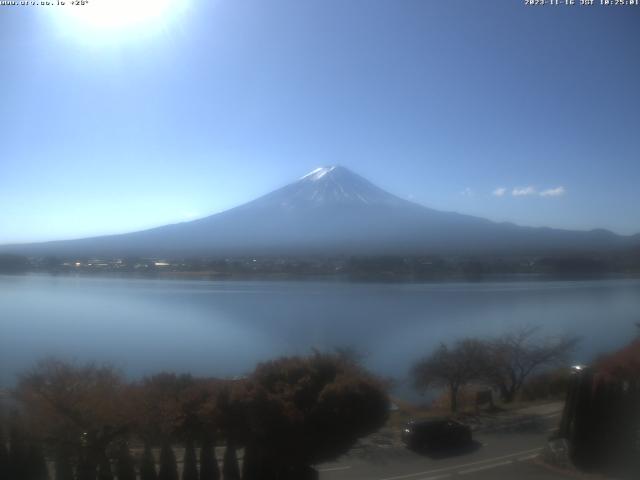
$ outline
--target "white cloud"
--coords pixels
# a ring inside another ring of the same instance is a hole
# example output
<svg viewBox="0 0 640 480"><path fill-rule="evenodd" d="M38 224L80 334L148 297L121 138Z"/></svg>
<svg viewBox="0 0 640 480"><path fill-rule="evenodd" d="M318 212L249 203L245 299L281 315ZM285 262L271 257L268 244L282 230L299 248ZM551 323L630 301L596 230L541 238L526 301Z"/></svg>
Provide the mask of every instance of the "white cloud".
<svg viewBox="0 0 640 480"><path fill-rule="evenodd" d="M474 192L471 188L465 188L464 190L460 192L461 195L470 197L474 196L475 193Z"/></svg>
<svg viewBox="0 0 640 480"><path fill-rule="evenodd" d="M557 186L559 187L544 190L540 192L540 196L546 197L550 196L554 197L557 196L561 196L565 194L566 192L565 188L562 186Z"/></svg>
<svg viewBox="0 0 640 480"><path fill-rule="evenodd" d="M526 187L517 187L512 190L512 195L515 196L527 196L536 194L536 189L532 186L528 186Z"/></svg>
<svg viewBox="0 0 640 480"><path fill-rule="evenodd" d="M500 197L504 196L507 191L507 189L503 187L498 187L500 188L497 188L491 193L495 196Z"/></svg>

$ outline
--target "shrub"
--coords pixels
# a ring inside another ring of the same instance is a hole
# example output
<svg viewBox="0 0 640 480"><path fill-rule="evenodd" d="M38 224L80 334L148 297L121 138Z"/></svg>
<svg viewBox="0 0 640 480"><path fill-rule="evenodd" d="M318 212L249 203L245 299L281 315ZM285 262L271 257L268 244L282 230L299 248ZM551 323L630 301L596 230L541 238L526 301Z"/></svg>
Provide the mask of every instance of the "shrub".
<svg viewBox="0 0 640 480"><path fill-rule="evenodd" d="M280 478L293 478L310 465L334 459L349 450L359 438L377 430L386 422L389 410L389 400L381 384L358 366L335 355L317 353L309 357L290 357L260 364L245 385L244 403L248 425L248 442L255 465L250 468L276 471Z"/></svg>

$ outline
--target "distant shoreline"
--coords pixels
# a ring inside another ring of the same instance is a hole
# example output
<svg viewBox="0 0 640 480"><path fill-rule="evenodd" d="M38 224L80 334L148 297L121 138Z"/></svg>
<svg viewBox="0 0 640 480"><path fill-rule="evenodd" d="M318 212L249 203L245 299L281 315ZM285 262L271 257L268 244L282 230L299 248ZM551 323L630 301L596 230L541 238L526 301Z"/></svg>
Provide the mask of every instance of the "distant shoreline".
<svg viewBox="0 0 640 480"><path fill-rule="evenodd" d="M268 273L244 273L222 274L218 272L199 271L183 272L88 272L30 272L10 273L0 272L0 276L7 277L22 277L29 276L75 278L132 279L146 280L195 281L227 281L231 282L250 281L262 281L266 282L279 281L285 282L296 281L323 281L339 283L400 283L411 284L434 283L484 283L539 281L570 281L611 280L615 279L626 280L640 279L640 273L620 273L612 272L601 274L568 274L546 273L491 273L475 275L453 274L433 276L389 275L308 274Z"/></svg>

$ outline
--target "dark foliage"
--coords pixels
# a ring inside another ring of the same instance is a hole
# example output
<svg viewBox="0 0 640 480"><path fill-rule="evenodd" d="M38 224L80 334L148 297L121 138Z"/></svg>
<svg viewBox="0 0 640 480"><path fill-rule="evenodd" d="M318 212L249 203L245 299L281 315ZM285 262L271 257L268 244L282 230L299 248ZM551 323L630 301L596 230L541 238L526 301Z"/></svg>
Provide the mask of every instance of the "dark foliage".
<svg viewBox="0 0 640 480"><path fill-rule="evenodd" d="M569 386L570 380L570 372L568 368L560 368L540 373L527 380L522 389L521 397L524 401L562 399L566 396Z"/></svg>
<svg viewBox="0 0 640 480"><path fill-rule="evenodd" d="M91 478L90 470L94 468L100 457L105 454L107 447L127 430L130 419L127 403L126 386L120 372L109 366L99 366L94 364L78 365L53 358L47 358L37 363L35 367L21 376L15 391L15 398L20 402L30 421L30 425L35 435L41 438L55 439L56 443L67 445L75 449L82 449L82 467L77 476L86 475Z"/></svg>
<svg viewBox="0 0 640 480"><path fill-rule="evenodd" d="M179 480L176 458L172 448L168 442L164 442L161 448L160 455L160 465L158 475L158 480Z"/></svg>
<svg viewBox="0 0 640 480"><path fill-rule="evenodd" d="M587 257L554 257L550 258L544 258L537 261L536 265L539 271L559 275L573 275L596 274L605 273L609 267L603 260Z"/></svg>
<svg viewBox="0 0 640 480"><path fill-rule="evenodd" d="M9 453L6 445L4 435L3 437L2 432L0 429L0 479L4 479L9 478Z"/></svg>
<svg viewBox="0 0 640 480"><path fill-rule="evenodd" d="M185 448L183 464L182 480L198 480L197 458L195 449L194 444L191 440L188 440L185 445Z"/></svg>
<svg viewBox="0 0 640 480"><path fill-rule="evenodd" d="M98 480L113 480L113 474L111 466L111 463L109 459L106 455L102 455L99 461L98 466Z"/></svg>
<svg viewBox="0 0 640 480"><path fill-rule="evenodd" d="M54 462L54 472L55 480L73 480L74 476L69 453L66 449L62 447L58 447L55 455Z"/></svg>
<svg viewBox="0 0 640 480"><path fill-rule="evenodd" d="M485 350L487 354L486 371L482 376L499 390L502 400L506 402L512 402L523 387L529 376L543 368L547 368L564 364L568 355L575 347L579 340L577 336L570 336L542 339L536 337L539 328L531 327L526 327L504 335L494 340L486 342Z"/></svg>
<svg viewBox="0 0 640 480"><path fill-rule="evenodd" d="M45 455L42 448L39 444L31 444L28 449L26 461L27 459L26 469L27 475L24 479L28 480L48 480L49 476Z"/></svg>
<svg viewBox="0 0 640 480"><path fill-rule="evenodd" d="M29 262L27 258L22 256L10 254L0 254L0 273L22 273L28 271L30 266Z"/></svg>
<svg viewBox="0 0 640 480"><path fill-rule="evenodd" d="M637 478L637 473L640 469L640 412L637 407L640 403L640 341L636 340L625 348L600 360L594 367L574 373L571 382L561 423L560 435L569 440L571 447L571 458L580 467L610 472L625 478Z"/></svg>
<svg viewBox="0 0 640 480"><path fill-rule="evenodd" d="M195 384L192 375L178 375L171 373L163 372L143 379L133 390L134 402L139 432L142 437L151 439L172 437L180 428L183 420L182 401L186 393Z"/></svg>
<svg viewBox="0 0 640 480"><path fill-rule="evenodd" d="M19 427L13 425L10 430L8 463L9 471L9 478L14 478L18 479L27 478L29 473L28 464L28 448L24 436Z"/></svg>
<svg viewBox="0 0 640 480"><path fill-rule="evenodd" d="M442 344L436 351L414 364L411 370L411 376L417 390L424 390L431 387L446 388L449 393L451 410L455 412L458 407L458 397L461 390L467 385L473 382L491 385L497 388L503 401L512 402L520 392L531 375L546 368L561 365L578 341L577 337L570 336L540 339L536 337L538 329L529 327L519 329L491 340L481 340L473 338L462 339L451 346ZM561 382L556 388L563 389ZM535 394L532 388L529 394Z"/></svg>
<svg viewBox="0 0 640 480"><path fill-rule="evenodd" d="M163 373L132 384L125 383L119 373L111 368L92 365L78 366L54 359L46 359L21 378L16 395L34 427L34 437L55 439L54 449L57 477L61 480L71 480L75 469L75 480L113 480L114 474L121 480L133 480L136 471L124 440L132 433L146 442L140 468L140 480L179 480L177 462L170 441L187 438L182 480L217 480L221 476L210 435L219 433L227 444L222 471L223 477L231 480L241 478L235 447L253 445L248 450L247 475L251 475L251 453L255 454L254 471L261 471L261 478L299 479L314 474L309 465L335 458L350 449L358 438L376 430L387 420L389 402L383 385L357 365L357 357L345 351L331 355L318 353L309 357L285 358L259 365L251 377L243 380L224 381ZM6 462L19 473L14 478L27 479L23 470L27 452L20 448L25 443L16 437ZM148 441L162 439L158 475ZM193 438L204 439L199 470ZM115 453L114 472L107 456Z"/></svg>
<svg viewBox="0 0 640 480"><path fill-rule="evenodd" d="M212 424L216 419L216 413L215 398L220 382L214 379L198 379L186 374L179 375L163 372L144 379L140 382L131 387L132 402L135 413L137 433L144 439L171 438L199 438L216 426Z"/></svg>
<svg viewBox="0 0 640 480"><path fill-rule="evenodd" d="M469 383L482 377L487 367L486 344L476 339L464 339L457 342L451 347L442 343L435 352L414 364L410 373L415 387L420 391L433 387L443 387L448 389L450 400L450 406L452 413L458 410L458 396L461 389Z"/></svg>
<svg viewBox="0 0 640 480"><path fill-rule="evenodd" d="M247 462L249 470L274 471L282 478L292 478L310 465L333 459L349 450L359 438L379 429L387 419L389 407L388 397L379 382L355 365L335 355L317 354L312 356L284 358L259 365L245 386L246 390L243 399L247 414L249 433L249 458Z"/></svg>
<svg viewBox="0 0 640 480"><path fill-rule="evenodd" d="M247 398L247 381L244 380L223 383L215 397L215 413L213 414L216 419L216 424L219 429L222 436L229 442L236 444L239 442L242 444L246 441L250 428L248 423L247 406L246 402Z"/></svg>
<svg viewBox="0 0 640 480"><path fill-rule="evenodd" d="M243 461L242 480L263 480L264 478L261 462L259 456L259 450L253 443L249 443L245 448Z"/></svg>
<svg viewBox="0 0 640 480"><path fill-rule="evenodd" d="M140 480L157 480L158 477L156 468L155 459L152 452L151 448L149 444L145 444L144 452L141 459L140 470Z"/></svg>
<svg viewBox="0 0 640 480"><path fill-rule="evenodd" d="M220 480L220 473L215 451L215 444L210 437L206 437L201 447L200 456L200 465L199 480Z"/></svg>
<svg viewBox="0 0 640 480"><path fill-rule="evenodd" d="M640 338L633 341L628 345L622 349L610 355L601 358L597 365L598 376L604 380L613 380L635 382L640 381Z"/></svg>
<svg viewBox="0 0 640 480"><path fill-rule="evenodd" d="M236 451L235 444L228 442L225 451L223 462L223 480L240 480L240 471Z"/></svg>
<svg viewBox="0 0 640 480"><path fill-rule="evenodd" d="M118 450L116 461L116 472L118 480L136 480L136 474L134 461L132 457L127 444L124 441L120 446Z"/></svg>
<svg viewBox="0 0 640 480"><path fill-rule="evenodd" d="M94 459L89 455L87 451L83 451L80 456L77 467L77 480L97 480L97 465Z"/></svg>

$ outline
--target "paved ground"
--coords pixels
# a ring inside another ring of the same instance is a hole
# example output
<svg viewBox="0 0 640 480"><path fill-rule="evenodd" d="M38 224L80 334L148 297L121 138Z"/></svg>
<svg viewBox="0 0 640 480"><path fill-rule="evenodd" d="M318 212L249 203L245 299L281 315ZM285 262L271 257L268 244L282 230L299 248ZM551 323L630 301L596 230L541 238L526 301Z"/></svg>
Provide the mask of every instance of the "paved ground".
<svg viewBox="0 0 640 480"><path fill-rule="evenodd" d="M363 444L336 462L319 466L320 480L436 480L460 477L466 479L511 479L524 480L545 479L550 480L572 478L544 466L540 461L539 456L550 434L556 427L560 417L561 404L552 404L505 415L491 421L483 421L476 425L474 435L475 445L471 448L437 456L429 456L410 451L394 441Z"/></svg>

